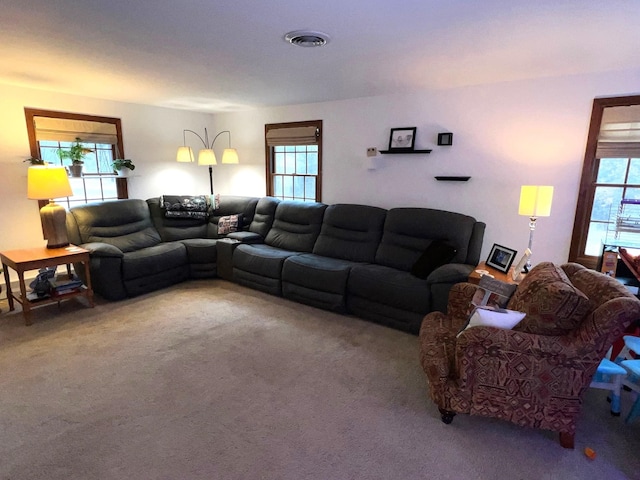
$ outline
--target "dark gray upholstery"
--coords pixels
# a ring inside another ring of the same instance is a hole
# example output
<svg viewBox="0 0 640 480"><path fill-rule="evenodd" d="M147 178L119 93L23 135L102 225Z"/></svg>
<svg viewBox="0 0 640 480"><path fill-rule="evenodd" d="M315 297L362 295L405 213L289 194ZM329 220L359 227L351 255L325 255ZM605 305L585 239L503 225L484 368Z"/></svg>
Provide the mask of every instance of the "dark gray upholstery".
<svg viewBox="0 0 640 480"><path fill-rule="evenodd" d="M217 240L204 238L191 238L180 241L186 248L191 278L210 278L216 276L217 266Z"/></svg>
<svg viewBox="0 0 640 480"><path fill-rule="evenodd" d="M250 224L252 223L258 198L254 197L224 195L219 197L219 205L218 209L213 210L208 226L207 238L218 238L225 235L218 235L218 221L221 217L231 215L242 214L242 220L243 230L248 230Z"/></svg>
<svg viewBox="0 0 640 480"><path fill-rule="evenodd" d="M219 266L223 266L224 277L253 288L325 309L352 314L410 332L416 332L424 315L433 310L444 311L451 286L465 280L479 261L485 224L463 214L424 208L397 208L389 210L365 205L309 203L250 197L221 196L219 207L204 219L166 217L159 198L146 200L126 200L74 207L67 215L67 228L70 241L89 249L92 283L97 293L108 299L120 299L158 289L189 278L208 278L217 276ZM220 216L242 214L242 230L220 237L217 225ZM81 277L85 270L77 268ZM184 202L188 211L191 203ZM198 205L206 207L202 199Z"/></svg>
<svg viewBox="0 0 640 480"><path fill-rule="evenodd" d="M181 218L165 218L165 211L160 204L160 198L156 197L147 200L148 207L153 223L161 238L165 242L194 238L207 238L207 220L203 219Z"/></svg>
<svg viewBox="0 0 640 480"><path fill-rule="evenodd" d="M304 254L288 257L284 262L282 274L282 295L287 298L321 308L338 312L346 312L346 300L347 282L351 268L358 264L354 262L311 254Z"/></svg>
<svg viewBox="0 0 640 480"><path fill-rule="evenodd" d="M369 206L345 204L337 204L326 207L321 232L315 244L312 254L306 254L289 258L285 261L282 276L282 287L284 296L293 300L330 310L342 312L346 311L347 280L351 269L355 262L373 262L382 233L386 210Z"/></svg>
<svg viewBox="0 0 640 480"><path fill-rule="evenodd" d="M484 224L469 216L457 213L423 208L394 208L387 212L382 239L376 254L375 265L356 265L352 269L347 288L347 305L349 310L359 316L409 331L417 333L422 319L430 311L445 308L449 290L454 284L465 280L478 262L484 229ZM452 262L437 268L424 280L411 275L410 270L433 240L442 240L454 246L457 252Z"/></svg>
<svg viewBox="0 0 640 480"><path fill-rule="evenodd" d="M182 243L163 243L158 232L153 225L147 202L140 200L129 199L85 205L72 208L67 215L67 228L73 241L92 252L90 266L93 287L96 292L108 299L119 299L158 289L188 279L188 264L186 248Z"/></svg>
<svg viewBox="0 0 640 480"><path fill-rule="evenodd" d="M347 204L335 204L326 208L321 231L313 250L314 254L327 257L339 258L356 262L373 262L381 238L386 215L386 210L377 207Z"/></svg>
<svg viewBox="0 0 640 480"><path fill-rule="evenodd" d="M445 240L456 248L457 253L453 260L454 263L472 263L477 266L478 258L473 262L468 262L469 245L476 220L472 217L457 213L423 208L395 208L389 210L386 217L383 236L375 258L376 263L406 271L410 271L413 265L433 240Z"/></svg>
<svg viewBox="0 0 640 480"><path fill-rule="evenodd" d="M265 245L242 245L235 249L233 256L233 278L236 282L278 295L282 295L282 287L281 283L282 267L286 258L300 253L311 252L320 231L324 212L327 206L320 203L309 203L289 201L278 202L272 227L265 238ZM270 279L262 284L259 277Z"/></svg>
<svg viewBox="0 0 640 480"><path fill-rule="evenodd" d="M275 216L276 209L281 200L273 197L263 197L258 200L253 219L249 227L249 231L260 235L264 238L266 237L273 224Z"/></svg>
<svg viewBox="0 0 640 480"><path fill-rule="evenodd" d="M238 245L233 254L233 280L241 284L267 292L274 295L282 295L281 278L282 268L285 260L292 255L298 255L298 252L294 252L263 244Z"/></svg>
<svg viewBox="0 0 640 480"><path fill-rule="evenodd" d="M274 247L297 252L311 252L321 229L324 212L328 205L320 203L309 203L290 201L283 201L278 204L273 224L265 238L265 243Z"/></svg>

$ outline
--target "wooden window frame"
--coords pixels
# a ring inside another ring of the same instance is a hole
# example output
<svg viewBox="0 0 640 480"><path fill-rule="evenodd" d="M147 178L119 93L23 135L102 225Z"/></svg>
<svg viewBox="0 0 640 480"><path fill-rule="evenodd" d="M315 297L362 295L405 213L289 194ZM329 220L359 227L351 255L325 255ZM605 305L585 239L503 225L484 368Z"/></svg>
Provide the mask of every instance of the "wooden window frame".
<svg viewBox="0 0 640 480"><path fill-rule="evenodd" d="M596 98L593 103L579 190L569 255L569 262L577 262L589 268L596 268L598 261L598 257L587 255L585 253L587 238L594 198L599 163L596 154L597 145L604 109L608 107L640 105L640 94L630 96L623 96Z"/></svg>
<svg viewBox="0 0 640 480"><path fill-rule="evenodd" d="M36 136L34 117L44 117L107 123L115 125L117 136L117 142L116 146L122 157L126 158L124 152L121 123L121 119L113 117L107 117L40 109L24 107L31 156L37 158L42 158ZM120 177L116 179L116 191L118 199L128 199L128 185L126 177ZM40 207L46 204L46 201L42 200L38 202Z"/></svg>
<svg viewBox="0 0 640 480"><path fill-rule="evenodd" d="M267 142L267 133L272 129L292 128L314 126L317 128L318 133L317 137L318 153L318 173L316 177L316 202L322 202L322 156L323 146L322 137L323 135L322 120L315 120L313 121L289 122L284 123L270 124L265 124L265 151L266 159L265 163L266 169L266 190L268 196L274 196L273 185L274 168L273 163L274 156L273 153L273 147L269 146Z"/></svg>

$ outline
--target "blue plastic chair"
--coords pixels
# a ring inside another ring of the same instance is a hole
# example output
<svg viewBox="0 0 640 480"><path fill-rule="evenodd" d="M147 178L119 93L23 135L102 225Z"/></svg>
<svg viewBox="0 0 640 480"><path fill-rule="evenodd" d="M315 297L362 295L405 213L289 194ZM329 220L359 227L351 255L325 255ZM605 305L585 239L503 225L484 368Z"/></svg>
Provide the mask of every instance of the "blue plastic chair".
<svg viewBox="0 0 640 480"><path fill-rule="evenodd" d="M627 375L627 370L621 366L606 358L604 358L600 363L589 387L609 390L611 393L609 397L611 404L611 415L616 416L620 416L621 412L621 391L624 379Z"/></svg>

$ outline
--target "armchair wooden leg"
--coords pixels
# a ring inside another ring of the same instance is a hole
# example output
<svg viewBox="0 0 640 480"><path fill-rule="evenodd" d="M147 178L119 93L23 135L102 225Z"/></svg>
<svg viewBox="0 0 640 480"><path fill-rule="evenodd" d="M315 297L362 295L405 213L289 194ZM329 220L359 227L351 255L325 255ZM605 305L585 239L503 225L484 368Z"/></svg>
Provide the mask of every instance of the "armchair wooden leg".
<svg viewBox="0 0 640 480"><path fill-rule="evenodd" d="M563 448L574 449L574 439L575 435L565 432L560 432L559 437L560 443Z"/></svg>
<svg viewBox="0 0 640 480"><path fill-rule="evenodd" d="M446 424L451 424L456 413L452 411L444 410L446 409L439 408L439 412L441 413L441 420Z"/></svg>

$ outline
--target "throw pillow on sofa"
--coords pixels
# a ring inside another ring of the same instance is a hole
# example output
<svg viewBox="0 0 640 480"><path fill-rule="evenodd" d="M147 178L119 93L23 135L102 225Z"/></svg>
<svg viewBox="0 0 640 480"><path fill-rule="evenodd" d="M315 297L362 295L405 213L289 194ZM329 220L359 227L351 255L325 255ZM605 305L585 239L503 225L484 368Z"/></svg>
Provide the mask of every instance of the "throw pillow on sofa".
<svg viewBox="0 0 640 480"><path fill-rule="evenodd" d="M237 214L233 215L225 216L219 218L218 225L218 234L224 235L242 230L242 214Z"/></svg>
<svg viewBox="0 0 640 480"><path fill-rule="evenodd" d="M411 268L411 274L421 279L425 279L437 268L450 262L455 256L457 251L452 245L440 240L433 240Z"/></svg>
<svg viewBox="0 0 640 480"><path fill-rule="evenodd" d="M580 324L590 308L590 301L582 292L573 286L562 269L549 262L544 262L537 265L526 275L507 305L508 309L525 312L526 316L513 330L542 335L562 335L574 329Z"/></svg>

